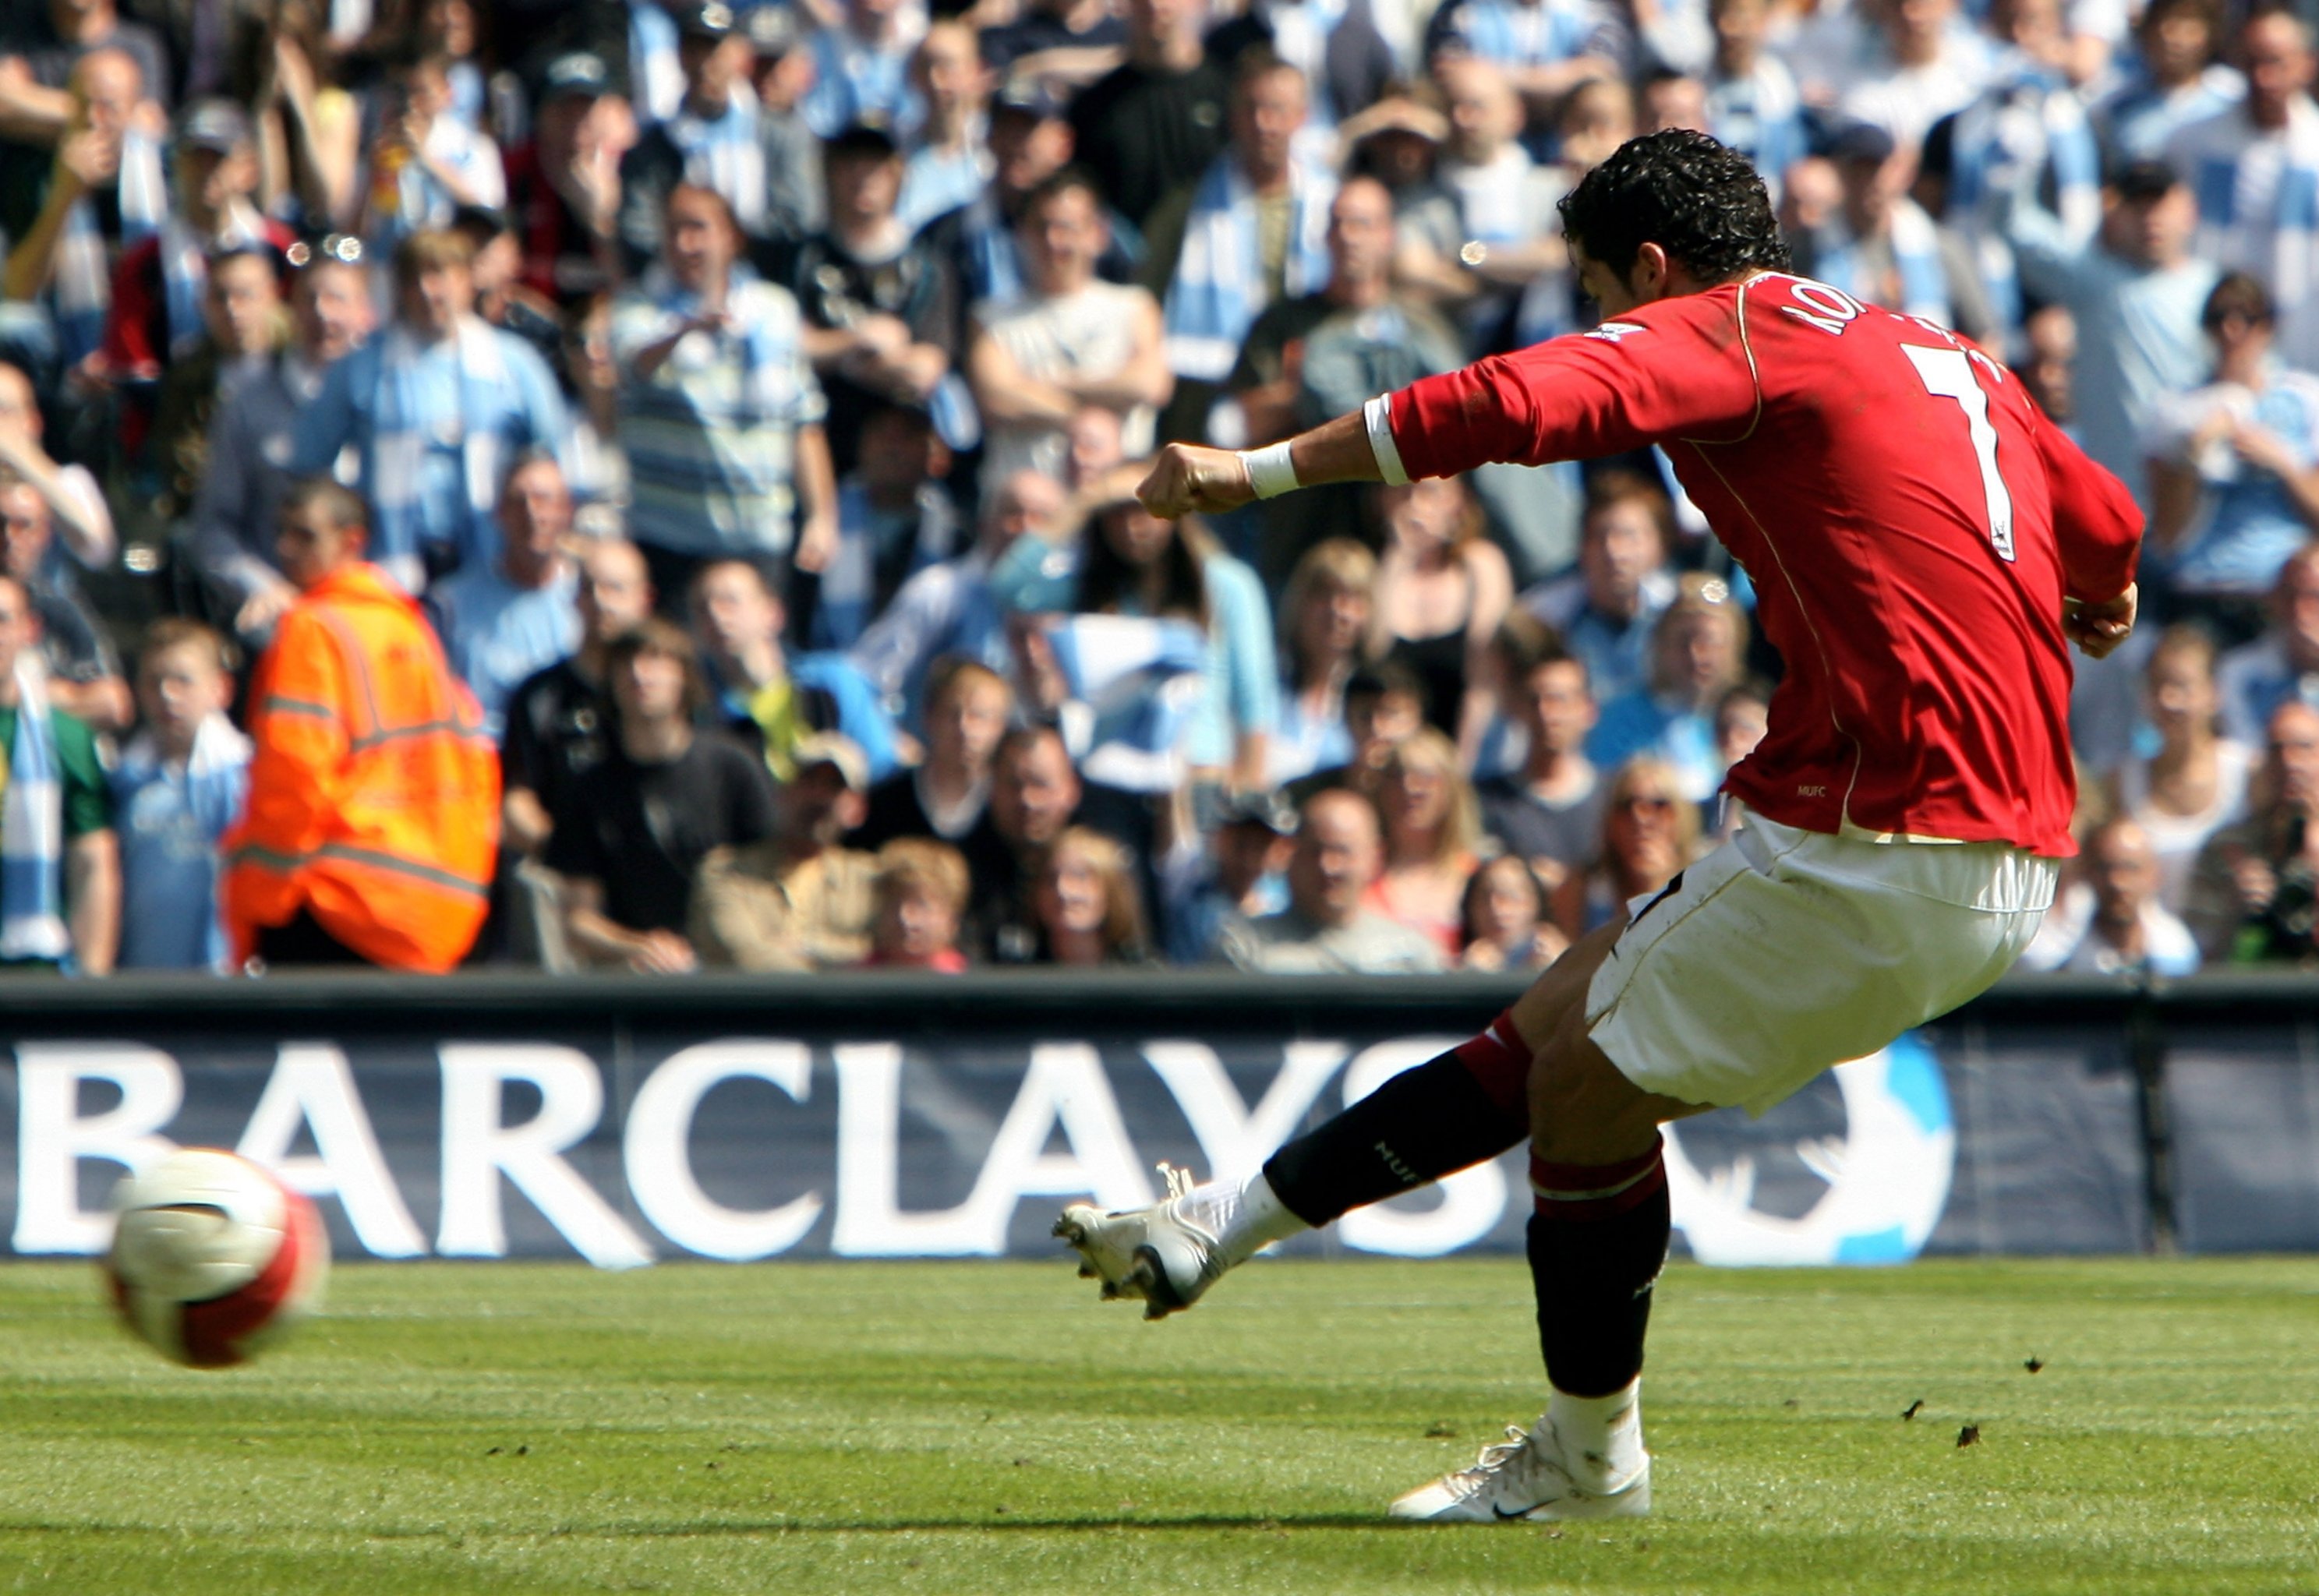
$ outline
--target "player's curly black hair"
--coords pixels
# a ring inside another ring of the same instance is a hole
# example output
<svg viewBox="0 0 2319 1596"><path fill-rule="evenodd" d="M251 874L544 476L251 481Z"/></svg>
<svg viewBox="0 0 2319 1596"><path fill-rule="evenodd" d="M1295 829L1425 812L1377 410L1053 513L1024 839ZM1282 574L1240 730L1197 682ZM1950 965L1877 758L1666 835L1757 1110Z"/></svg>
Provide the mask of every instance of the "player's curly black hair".
<svg viewBox="0 0 2319 1596"><path fill-rule="evenodd" d="M1750 267L1788 271L1791 261L1763 182L1744 157L1703 132L1672 128L1628 140L1591 172L1558 203L1566 236L1575 250L1600 262L1623 279L1645 242L1655 242L1701 283L1718 283Z"/></svg>

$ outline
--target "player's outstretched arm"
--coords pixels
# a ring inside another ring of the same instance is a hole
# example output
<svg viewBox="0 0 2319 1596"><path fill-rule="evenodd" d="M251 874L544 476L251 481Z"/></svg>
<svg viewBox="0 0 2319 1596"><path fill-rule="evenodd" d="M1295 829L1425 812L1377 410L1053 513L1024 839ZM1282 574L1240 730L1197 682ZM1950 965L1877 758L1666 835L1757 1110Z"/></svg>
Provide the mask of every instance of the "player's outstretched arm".
<svg viewBox="0 0 2319 1596"><path fill-rule="evenodd" d="M1181 443L1167 445L1137 491L1139 499L1153 514L1172 519L1192 512L1222 513L1291 489L1328 483L1384 481L1363 414L1357 412L1338 418L1282 444L1254 451L1235 451Z"/></svg>

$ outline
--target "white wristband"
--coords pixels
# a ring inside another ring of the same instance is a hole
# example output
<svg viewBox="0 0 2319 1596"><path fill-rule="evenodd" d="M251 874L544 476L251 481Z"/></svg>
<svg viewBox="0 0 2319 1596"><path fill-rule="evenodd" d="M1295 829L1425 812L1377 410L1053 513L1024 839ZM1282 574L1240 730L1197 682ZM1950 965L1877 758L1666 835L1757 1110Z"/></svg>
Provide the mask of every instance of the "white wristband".
<svg viewBox="0 0 2319 1596"><path fill-rule="evenodd" d="M1291 454L1291 442L1284 440L1258 449L1240 451L1240 455L1257 498L1266 500L1301 488Z"/></svg>
<svg viewBox="0 0 2319 1596"><path fill-rule="evenodd" d="M1378 467L1381 479L1387 485L1405 485L1409 481L1391 430L1391 398L1390 394L1373 397L1364 405L1364 419L1374 457Z"/></svg>

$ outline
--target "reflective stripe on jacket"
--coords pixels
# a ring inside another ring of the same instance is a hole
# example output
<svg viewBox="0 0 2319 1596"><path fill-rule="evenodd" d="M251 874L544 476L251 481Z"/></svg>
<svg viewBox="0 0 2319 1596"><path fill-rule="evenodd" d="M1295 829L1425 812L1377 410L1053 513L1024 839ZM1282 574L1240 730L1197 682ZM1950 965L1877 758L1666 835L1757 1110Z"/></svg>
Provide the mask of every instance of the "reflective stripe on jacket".
<svg viewBox="0 0 2319 1596"><path fill-rule="evenodd" d="M248 810L226 840L225 913L239 960L250 956L258 928L286 924L304 906L331 936L386 968L442 972L455 966L472 946L486 912L498 843L501 792L499 765L475 700L453 673L419 606L371 565L361 563L335 573L302 595L284 615L251 683L249 727L257 748L250 768Z"/></svg>

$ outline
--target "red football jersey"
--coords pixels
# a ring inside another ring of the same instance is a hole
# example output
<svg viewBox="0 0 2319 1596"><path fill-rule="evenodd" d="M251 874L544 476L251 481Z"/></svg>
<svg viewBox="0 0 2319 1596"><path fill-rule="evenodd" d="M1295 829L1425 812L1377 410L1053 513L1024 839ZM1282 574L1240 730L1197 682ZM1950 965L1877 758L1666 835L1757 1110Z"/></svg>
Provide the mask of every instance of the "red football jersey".
<svg viewBox="0 0 2319 1596"><path fill-rule="evenodd" d="M2066 720L2072 670L2062 627L2063 597L2099 603L2120 595L2134 576L2142 518L2123 483L2085 457L1995 361L1935 324L1867 307L1833 287L1791 275L1771 275L1653 303L1595 329L1422 381L1390 397L1392 438L1410 477L1449 475L1493 460L1539 464L1664 446L1684 488L1756 585L1758 621L1786 663L1762 744L1727 777L1726 789L1773 820L1815 831L2005 842L2051 856L2068 856L2075 788Z"/></svg>

